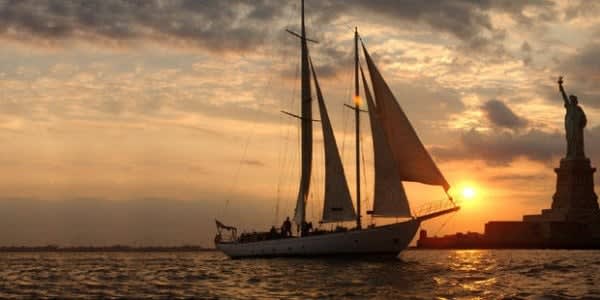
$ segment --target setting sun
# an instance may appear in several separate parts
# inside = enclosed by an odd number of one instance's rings
[[[469,187],[464,187],[462,191],[462,195],[464,198],[469,200],[474,198],[474,197],[476,193],[474,189],[475,188]]]

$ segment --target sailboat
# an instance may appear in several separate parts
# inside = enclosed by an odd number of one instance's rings
[[[216,221],[218,234],[215,239],[216,248],[232,258],[257,257],[347,255],[362,255],[381,254],[397,255],[409,245],[423,221],[457,211],[459,208],[448,193],[450,186],[424,146],[376,65],[356,29],[354,33],[354,105],[349,107],[354,110],[356,141],[356,209],[353,202],[324,98],[315,69],[309,54],[308,41],[304,19],[304,0],[301,4],[301,33],[289,32],[300,39],[301,53],[301,116],[295,116],[301,122],[301,175],[293,222],[302,228],[301,233],[295,236],[275,231],[237,236],[237,228]],[[323,138],[325,164],[324,207],[320,223],[357,222],[354,228],[328,231],[318,230],[312,232],[306,228],[306,208],[310,187],[313,147],[313,123],[311,90],[314,86]],[[404,219],[400,222],[379,226],[372,225],[363,228],[361,219],[360,150],[360,115],[366,111],[360,108],[360,90],[361,82],[366,100],[373,144],[375,181],[373,207],[366,212],[374,217]],[[413,215],[402,182],[413,182],[441,186],[448,198],[447,206],[419,215]],[[369,73],[371,86],[359,62],[359,39]]]

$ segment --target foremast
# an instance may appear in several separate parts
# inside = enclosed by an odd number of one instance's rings
[[[296,207],[295,212],[294,221],[300,225],[304,223],[306,219],[306,203],[309,193],[312,164],[312,113],[311,90],[308,51],[305,24],[304,0],[301,0],[301,34],[300,38],[301,42],[301,128],[301,176]]]
[[[361,200],[360,177],[360,107],[359,78],[359,63],[358,40],[358,32],[356,26],[355,28],[354,40],[355,44],[355,80],[354,101],[355,123],[355,137],[356,141],[355,145],[356,175],[356,225],[357,229],[362,229],[361,218]]]

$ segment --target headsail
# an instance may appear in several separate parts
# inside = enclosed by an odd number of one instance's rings
[[[368,106],[369,116],[373,140],[374,154],[375,189],[372,215],[376,216],[403,217],[411,217],[410,207],[398,172],[398,168],[381,124],[378,110],[374,102],[362,69],[360,68],[363,85]]]
[[[310,65],[312,73],[319,107],[323,136],[325,152],[325,182],[324,205],[322,222],[329,222],[350,221],[354,220],[356,216],[346,179],[342,162],[339,153],[332,127],[314,67],[311,61]]]
[[[443,186],[446,191],[450,188],[448,183],[427,151],[418,137],[414,129],[385,81],[379,72],[363,43],[363,49],[366,59],[369,71],[381,122],[389,144],[398,167],[399,176],[402,181],[412,181],[426,184]]]

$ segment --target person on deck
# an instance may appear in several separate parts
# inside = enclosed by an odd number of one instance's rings
[[[273,239],[278,238],[279,235],[276,228],[274,227],[276,226],[272,226],[270,230],[269,235],[270,239]]]
[[[304,221],[301,226],[301,232],[302,236],[308,235],[312,231],[313,227],[312,222],[308,222]]]
[[[305,221],[302,221],[300,228],[301,236],[303,236],[307,235],[308,229],[307,231],[308,225],[309,224]]]
[[[284,237],[288,237],[292,235],[291,230],[292,225],[290,219],[289,221],[289,217],[286,217],[286,219],[283,223],[281,229],[281,233]]]

